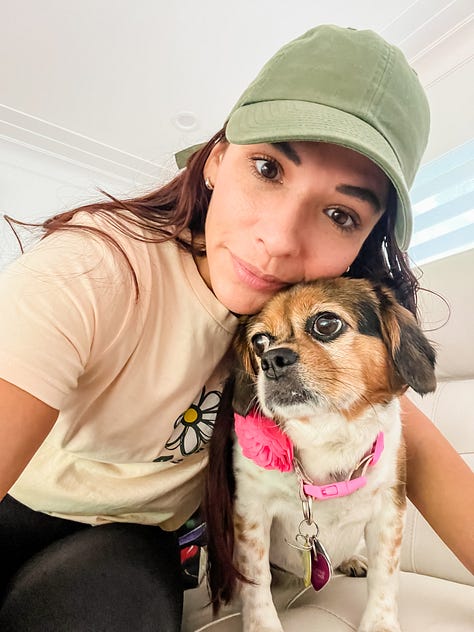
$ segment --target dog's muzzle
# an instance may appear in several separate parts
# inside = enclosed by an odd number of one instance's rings
[[[261,367],[267,379],[278,380],[286,376],[288,372],[288,368],[295,364],[299,358],[298,354],[288,348],[283,347],[265,351],[261,357]]]
[[[273,414],[286,412],[287,413],[296,406],[304,405],[309,403],[313,406],[319,401],[314,392],[310,392],[302,382],[298,369],[300,357],[294,350],[284,347],[270,349],[263,353],[260,359],[261,363],[261,374],[264,378],[260,396],[265,405]]]

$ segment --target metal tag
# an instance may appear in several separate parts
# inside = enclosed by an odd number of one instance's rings
[[[313,552],[312,547],[311,549],[302,551],[303,567],[303,579],[305,588],[311,585],[312,581]]]
[[[319,591],[323,589],[331,579],[333,572],[332,565],[329,556],[322,545],[317,538],[313,537],[311,540],[312,547],[311,548],[311,583],[315,591]]]

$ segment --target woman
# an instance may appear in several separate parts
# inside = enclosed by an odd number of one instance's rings
[[[3,273],[0,283],[0,484],[4,598],[0,616],[1,630],[179,630],[182,595],[175,530],[198,508],[206,448],[226,371],[225,358],[239,314],[253,314],[279,289],[302,280],[346,274],[384,280],[393,284],[402,302],[414,312],[416,283],[404,256],[412,227],[408,192],[428,138],[429,114],[424,91],[400,51],[371,32],[322,25],[289,43],[270,60],[233,109],[223,130],[201,148],[187,154],[187,167],[170,183],[144,197],[89,206],[53,218],[44,224],[46,238]],[[404,402],[409,461],[408,495],[465,564],[472,564],[472,552],[466,547],[469,516],[459,500],[460,480],[472,485],[471,474],[448,443],[412,404]]]

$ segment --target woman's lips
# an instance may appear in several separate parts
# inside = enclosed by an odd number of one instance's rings
[[[239,279],[250,287],[260,291],[278,291],[289,284],[271,275],[264,274],[249,264],[243,261],[234,255],[231,255],[235,271]]]

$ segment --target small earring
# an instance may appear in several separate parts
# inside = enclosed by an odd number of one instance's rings
[[[345,272],[347,275],[350,271],[351,266],[348,266]]]
[[[206,177],[205,180],[205,185],[207,189],[212,191],[214,188],[214,187],[209,177]]]

